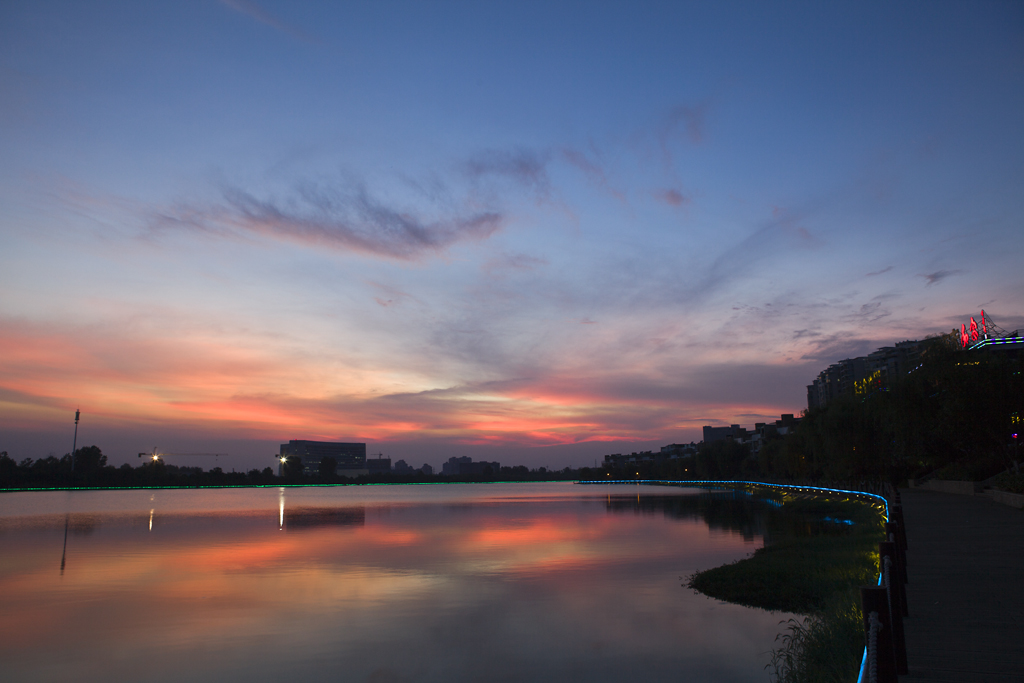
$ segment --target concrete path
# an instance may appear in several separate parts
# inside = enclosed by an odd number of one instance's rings
[[[907,590],[909,617],[904,621],[908,655],[909,674],[900,681],[1024,682],[1024,511],[1001,505],[983,496],[957,495],[917,489],[901,490],[908,544],[907,558],[908,580]]]

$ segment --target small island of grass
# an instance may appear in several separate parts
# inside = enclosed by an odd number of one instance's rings
[[[884,540],[884,517],[878,508],[864,502],[822,498],[798,498],[782,495],[780,512],[769,517],[769,533],[765,545],[748,558],[719,567],[698,572],[689,578],[687,586],[711,597],[736,604],[805,615],[805,620],[790,620],[788,632],[780,635],[781,646],[773,652],[771,666],[777,681],[822,681],[849,682],[856,679],[864,644],[858,586],[874,584],[877,579],[878,542]]]

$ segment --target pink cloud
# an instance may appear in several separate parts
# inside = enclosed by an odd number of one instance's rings
[[[678,190],[669,188],[660,190],[654,193],[656,199],[666,204],[674,207],[678,207],[689,204],[692,200],[689,196],[683,194]]]

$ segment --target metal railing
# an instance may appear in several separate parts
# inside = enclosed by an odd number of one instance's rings
[[[905,587],[907,582],[906,567],[906,540],[901,501],[898,490],[889,487],[888,496],[891,500],[892,518],[886,522],[887,540],[879,543],[879,578],[876,586],[865,586],[861,588],[862,610],[864,617],[865,647],[857,683],[897,683],[899,675],[908,674],[906,646],[903,627],[903,618],[908,615]]]

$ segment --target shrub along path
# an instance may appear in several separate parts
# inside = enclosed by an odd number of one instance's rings
[[[986,683],[1024,680],[1024,511],[997,504],[986,497],[949,494],[918,489],[901,490],[907,533],[908,607],[910,615],[904,622],[908,656],[909,675],[900,678],[907,681],[972,681]]]

